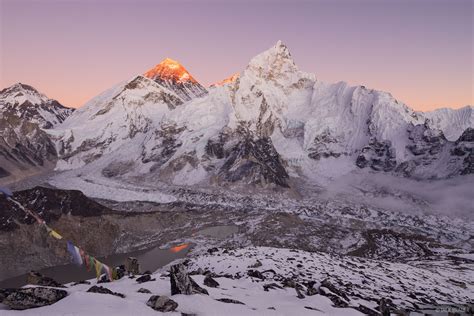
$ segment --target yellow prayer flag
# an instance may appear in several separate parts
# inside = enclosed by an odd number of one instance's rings
[[[95,269],[96,271],[96,275],[97,279],[100,277],[102,269],[102,263],[97,260],[94,260]]]
[[[63,238],[60,234],[53,230],[51,230],[50,233],[51,236],[59,240],[61,240]]]

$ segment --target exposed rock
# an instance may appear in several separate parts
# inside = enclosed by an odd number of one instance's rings
[[[59,283],[53,279],[49,277],[47,277],[38,272],[34,271],[30,271],[27,277],[27,283],[33,285],[37,285],[53,287],[58,287],[65,288],[65,286]]]
[[[220,250],[216,247],[212,247],[214,248],[210,248],[206,251],[210,254],[214,254],[212,253],[217,252]]]
[[[295,288],[295,290],[297,294],[297,298],[302,299],[306,298],[305,297],[303,293],[303,288],[299,283]]]
[[[150,274],[146,274],[144,275],[139,277],[135,280],[139,283],[142,283],[150,281],[155,281],[156,279],[154,278],[152,279]]]
[[[256,270],[248,270],[247,273],[247,275],[253,277],[263,280],[265,280],[265,277],[260,271]]]
[[[229,182],[235,182],[244,181],[251,184],[275,184],[282,187],[289,187],[288,182],[289,176],[278,153],[273,145],[271,138],[267,137],[253,139],[253,136],[247,131],[245,127],[240,127],[237,134],[240,141],[231,148],[226,154],[226,159],[219,171],[219,178]]]
[[[123,298],[125,297],[125,295],[121,293],[111,291],[111,290],[101,286],[93,286],[86,291],[92,293],[108,294],[117,296]]]
[[[146,304],[149,306],[153,309],[160,312],[169,312],[174,311],[178,307],[178,303],[166,296],[162,296],[154,295],[149,298],[149,299]]]
[[[145,288],[140,288],[140,289],[136,291],[139,293],[143,293],[149,294],[153,293],[149,290]]]
[[[208,295],[207,290],[200,287],[187,273],[183,264],[178,264],[171,266],[170,271],[171,295],[180,294],[190,295],[193,294],[204,294]]]
[[[322,311],[316,308],[308,306],[304,306],[304,308],[311,310],[322,312]]]
[[[390,301],[384,298],[383,297],[380,301],[379,306],[379,310],[382,315],[383,316],[389,316],[391,315],[390,308]]]
[[[283,287],[275,283],[268,283],[270,284],[265,284],[263,285],[264,291],[269,291],[269,289],[283,289]]]
[[[204,284],[205,285],[209,287],[215,288],[219,286],[219,283],[215,280],[209,275],[206,275],[206,276],[203,282]]]
[[[341,290],[339,289],[334,285],[327,279],[326,279],[321,282],[321,287],[324,287],[328,289],[332,292],[345,299],[346,300],[348,300],[348,298],[346,294]]]
[[[117,280],[123,278],[125,275],[127,271],[126,272],[125,265],[121,265],[115,268],[116,275],[115,277]]]
[[[396,157],[395,152],[391,145],[390,141],[379,141],[373,137],[367,146],[362,149],[362,153],[357,157],[356,161],[356,165],[360,168],[370,167],[372,169],[378,171],[389,171],[393,170],[396,166]]]
[[[262,265],[261,261],[257,260],[256,263],[253,264],[248,266],[248,268],[257,268],[262,266]]]
[[[327,158],[332,157],[337,158],[346,153],[340,149],[339,144],[340,140],[335,137],[333,137],[329,131],[325,131],[314,138],[312,147],[308,151],[308,157],[312,159],[319,160],[322,158]]]
[[[85,280],[81,280],[83,281],[78,281],[73,283],[72,286],[81,285],[81,284],[90,285],[91,283],[92,282]]]
[[[219,298],[221,299],[217,299],[215,300],[225,303],[239,304],[244,305],[246,304],[237,300],[226,298]]]
[[[295,288],[297,286],[297,282],[294,279],[290,278],[284,278],[282,282],[282,285],[285,287]]]
[[[51,288],[39,287],[35,287],[33,288],[26,288],[16,289],[5,298],[2,303],[13,309],[17,310],[21,310],[33,308],[40,307],[53,304],[67,296],[67,292],[64,290],[60,290]]]
[[[413,155],[418,156],[428,154],[432,156],[439,153],[441,151],[442,147],[447,141],[443,134],[440,130],[435,130],[431,129],[425,124],[419,124],[421,125],[410,126],[408,131],[409,135],[408,139],[411,141],[411,145],[407,145],[407,148]]]
[[[4,289],[0,289],[0,304],[7,296],[16,291],[16,289],[10,288],[6,288]]]
[[[87,197],[80,191],[74,190],[62,190],[54,189],[38,186],[30,189],[14,192],[14,199],[23,205],[41,214],[42,219],[51,224],[61,218],[61,216],[67,215],[89,217],[96,217],[104,214],[113,213],[111,209],[102,205]],[[29,225],[37,222],[30,216],[25,216],[25,213],[15,204],[5,198],[4,195],[0,195],[0,230],[5,231],[9,231],[20,228],[16,223],[27,224]],[[7,219],[13,219],[7,226]]]
[[[134,275],[139,274],[139,263],[137,258],[132,257],[128,257],[126,260],[125,265],[125,270],[130,274]]]
[[[379,312],[372,309],[361,304],[359,306],[355,308],[364,314],[372,316],[377,316],[382,315]]]
[[[306,284],[307,289],[306,294],[306,295],[311,296],[318,294],[318,290],[314,287],[315,283],[314,281],[311,281]]]

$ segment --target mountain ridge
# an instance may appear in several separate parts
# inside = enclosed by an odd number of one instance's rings
[[[181,98],[182,103],[169,106],[167,99],[161,102],[168,105],[168,110],[160,113],[133,113],[143,122],[154,121],[134,134],[109,132],[72,142],[65,141],[64,148],[74,147],[58,164],[61,170],[74,169],[82,165],[92,163],[102,170],[110,170],[110,163],[115,166],[113,174],[147,178],[150,172],[160,179],[176,184],[195,183],[233,183],[286,186],[292,178],[316,180],[321,176],[332,178],[331,171],[324,167],[327,163],[337,165],[339,169],[348,171],[366,168],[376,171],[387,172],[420,179],[452,177],[469,171],[473,153],[468,143],[456,143],[435,130],[454,126],[442,123],[442,113],[434,118],[413,110],[387,93],[345,83],[328,84],[317,80],[315,75],[299,71],[287,47],[280,41],[268,50],[254,57],[238,77],[222,86],[216,86],[206,94],[193,99]],[[129,144],[138,160],[133,163],[128,159],[119,163],[117,157],[126,155],[118,152],[112,162],[102,155],[112,152],[133,138],[134,142]],[[81,111],[69,118],[65,133],[78,131],[85,121],[74,122]],[[462,121],[449,133],[450,137],[464,132],[463,128],[473,124],[461,114]],[[80,142],[94,143],[105,150],[94,151],[93,146],[84,151]],[[96,104],[98,108],[113,104],[114,100],[104,99]],[[106,121],[127,122],[113,117]],[[84,155],[93,158],[80,162]],[[164,88],[176,92],[172,86]],[[88,124],[95,124],[92,119]]]
[[[167,58],[144,76],[138,75],[111,88],[92,99],[49,132],[55,140],[59,158],[56,168],[60,170],[73,170],[91,164],[88,169],[114,177],[139,177],[177,184],[200,183],[233,185],[238,183],[256,185],[289,187],[294,178],[312,182],[365,168],[378,172],[386,172],[419,179],[443,178],[472,173],[473,152],[469,137],[459,140],[464,132],[473,126],[472,105],[458,110],[442,110],[426,113],[413,110],[387,93],[341,82],[333,84],[317,80],[316,76],[299,70],[288,48],[279,40],[274,46],[251,59],[247,67],[222,85],[216,85],[204,93],[193,94],[183,82],[201,86],[180,63]]]

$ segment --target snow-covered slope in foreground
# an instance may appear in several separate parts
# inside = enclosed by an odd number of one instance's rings
[[[460,261],[458,266],[439,271],[436,265],[430,266],[430,262],[417,262],[412,265],[381,262],[357,258],[333,256],[327,254],[285,249],[259,247],[233,250],[214,250],[209,254],[194,256],[188,263],[188,271],[194,271],[192,278],[202,287],[208,291],[209,295],[200,294],[188,295],[179,294],[171,296],[169,277],[160,270],[153,277],[157,279],[140,284],[136,280],[126,277],[112,283],[102,283],[101,285],[115,292],[125,294],[124,298],[108,294],[88,293],[87,291],[96,281],[90,280],[92,284],[67,285],[68,296],[53,305],[24,311],[21,315],[155,315],[160,314],[145,304],[152,295],[168,296],[178,304],[176,311],[192,315],[311,315],[320,314],[343,315],[362,315],[361,311],[366,314],[378,315],[382,298],[386,309],[389,308],[392,313],[423,310],[425,306],[435,306],[440,307],[444,304],[466,304],[474,299],[474,285],[469,270],[464,270],[469,264]],[[209,287],[204,282],[204,272],[210,274],[218,283],[218,287]],[[1,310],[2,315],[17,315],[15,311]],[[145,288],[152,293],[138,293],[139,288]],[[217,299],[229,299],[234,301],[222,302]]]

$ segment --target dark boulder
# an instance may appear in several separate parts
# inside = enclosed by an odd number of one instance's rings
[[[214,248],[209,248],[207,251],[208,253],[212,255],[214,253],[219,251],[220,250],[216,247],[212,247]]]
[[[305,295],[303,293],[303,287],[299,284],[298,283],[296,287],[295,285],[295,290],[297,294],[297,298],[302,299],[306,298],[305,297]]]
[[[294,279],[290,278],[287,278],[283,279],[282,283],[283,287],[287,287],[294,288],[297,286],[297,282]]]
[[[256,270],[248,270],[247,273],[248,276],[256,278],[263,280],[265,279],[265,277],[260,271]]]
[[[132,257],[128,257],[126,260],[125,265],[125,269],[129,274],[134,275],[139,274],[139,270],[140,266],[137,258]]]
[[[207,275],[204,280],[203,282],[204,284],[205,285],[209,287],[215,288],[219,286],[219,283],[209,275]]]
[[[12,292],[4,298],[2,303],[12,309],[17,310],[22,310],[39,307],[45,306],[53,304],[67,296],[67,292],[65,290],[61,290],[52,288],[40,287],[36,287],[32,288],[25,288],[17,289]]]
[[[72,286],[81,285],[81,284],[90,285],[91,283],[92,282],[85,280],[81,280],[83,281],[78,281],[73,283]]]
[[[151,281],[155,281],[157,279],[152,278],[150,274],[146,274],[144,275],[143,275],[137,278],[136,280],[138,283],[142,283]]]
[[[171,266],[170,271],[171,295],[179,294],[183,294],[187,295],[196,294],[204,294],[208,295],[207,291],[199,286],[187,273],[183,264],[178,264]]]
[[[244,305],[246,304],[237,300],[226,298],[219,298],[221,299],[217,299],[215,300],[225,303],[239,304]]]
[[[275,283],[268,283],[270,284],[265,284],[263,285],[264,291],[269,291],[270,289],[274,290],[272,289],[283,289],[283,287]]]
[[[53,287],[58,287],[65,288],[65,286],[59,283],[53,279],[49,277],[47,277],[38,272],[34,271],[30,271],[27,277],[27,283],[33,285],[37,285]]]
[[[121,265],[115,268],[115,279],[117,280],[123,278],[126,274],[126,272],[125,265]]]
[[[111,290],[101,286],[93,286],[86,291],[92,293],[108,294],[124,298],[125,296],[124,294],[111,291]]]
[[[153,293],[149,290],[145,288],[140,288],[140,289],[136,291],[139,293],[143,293],[149,294]]]
[[[149,298],[149,299],[146,304],[153,309],[160,312],[168,312],[175,311],[179,304],[166,296],[162,296],[154,295]]]
[[[0,303],[2,303],[2,302],[7,296],[16,291],[16,289],[10,288],[6,288],[4,289],[0,289]]]

